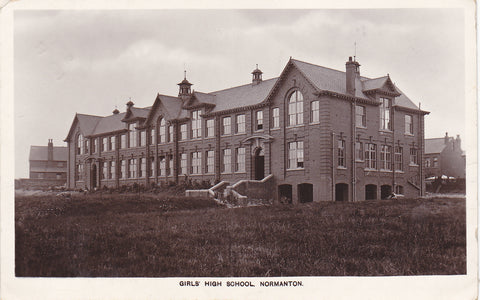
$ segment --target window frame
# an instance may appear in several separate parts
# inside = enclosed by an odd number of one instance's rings
[[[304,121],[303,114],[304,106],[303,104],[305,99],[304,98],[303,94],[297,89],[296,89],[289,94],[287,104],[288,102],[288,125],[289,127],[298,126],[304,125]]]

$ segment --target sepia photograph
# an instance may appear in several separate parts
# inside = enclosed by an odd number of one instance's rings
[[[437,298],[451,287],[467,285],[469,289],[449,291],[463,299],[476,297],[477,249],[474,229],[476,225],[477,157],[475,90],[468,85],[475,76],[473,21],[474,5],[460,0],[460,6],[413,8],[209,8],[203,9],[123,7],[119,9],[64,7],[11,7],[1,18],[10,25],[9,74],[11,98],[1,97],[10,109],[11,133],[3,134],[2,173],[10,165],[9,192],[2,188],[2,222],[9,219],[8,235],[2,237],[2,274],[14,281],[5,299],[27,299],[33,295],[12,287],[30,285],[42,299],[80,299],[73,293],[78,288],[90,298],[99,288],[98,299],[133,299],[120,292],[126,283],[144,287],[154,284],[156,292],[135,294],[135,299],[264,299],[311,298],[321,292],[316,286],[329,293],[348,282],[363,286],[357,295],[353,289],[344,294],[324,294],[325,299],[357,297],[387,298],[389,286],[404,280],[415,288],[408,292],[399,285],[395,288],[410,297]],[[43,291],[42,282],[65,284],[63,292]],[[422,290],[414,284],[418,279],[426,282]],[[374,293],[369,287],[386,283]],[[8,164],[4,153],[12,151]],[[80,288],[93,284],[91,291]]]

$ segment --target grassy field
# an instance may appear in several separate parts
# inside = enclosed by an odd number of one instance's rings
[[[183,197],[144,195],[101,195],[95,194],[65,199],[53,196],[17,196],[15,205],[16,251],[16,276],[95,277],[140,276],[152,277],[203,276],[225,277],[234,276],[316,276],[466,274],[466,228],[464,199],[443,199],[376,201],[356,203],[312,203],[293,206],[287,205],[227,209],[210,200],[191,199]]]

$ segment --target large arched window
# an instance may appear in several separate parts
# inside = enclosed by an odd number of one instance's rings
[[[76,149],[77,147],[77,153],[78,155],[83,154],[83,148],[84,150],[83,146],[84,142],[83,135],[81,134],[79,134],[77,138]]]
[[[158,133],[159,131],[159,136],[158,143],[165,143],[166,141],[166,122],[164,118],[162,118],[159,123],[159,128]]]
[[[303,96],[301,92],[297,90],[296,90],[289,96],[288,101],[288,103],[289,126],[291,126],[303,124]]]

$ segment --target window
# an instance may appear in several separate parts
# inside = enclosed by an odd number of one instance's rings
[[[182,153],[181,156],[181,170],[180,175],[184,175],[187,174],[187,155],[186,153]]]
[[[290,95],[290,96],[288,100],[288,108],[289,122],[289,126],[291,126],[303,124],[303,96],[301,92],[297,90]]]
[[[395,188],[395,194],[402,195],[403,195],[404,191],[404,189],[402,185],[396,185]]]
[[[363,161],[364,159],[364,154],[363,143],[361,142],[356,142],[355,147],[355,152],[356,158],[355,156],[356,161]]]
[[[158,141],[159,144],[165,143],[167,139],[166,138],[166,122],[164,118],[163,117],[160,121],[158,130],[159,134]]]
[[[112,150],[112,151],[116,149],[116,138],[117,137],[114,136],[110,137],[110,150]]]
[[[201,115],[200,117],[201,111],[199,110],[192,112],[192,138],[199,138],[202,136],[201,131],[202,126],[201,125]]]
[[[140,163],[139,176],[137,176],[141,178],[146,177],[146,158],[140,158],[139,161],[140,159]]]
[[[103,137],[102,140],[101,152],[105,152],[108,151],[108,139],[107,137]]]
[[[108,178],[111,179],[115,179],[116,168],[115,161],[110,161],[110,170]]]
[[[364,166],[368,169],[376,169],[376,144],[370,143],[369,143],[365,145],[365,158],[366,166]]]
[[[137,159],[133,158],[131,159],[129,159],[129,169],[128,178],[136,178],[137,176]]]
[[[395,169],[398,170],[403,171],[403,148],[398,146],[396,146],[395,149]]]
[[[214,152],[213,150],[209,150],[207,151],[206,152],[206,158],[207,156],[206,165],[206,173],[214,173]]]
[[[273,108],[272,111],[272,119],[273,127],[271,128],[278,128],[280,127],[279,120],[280,122],[279,108]]]
[[[121,147],[119,148],[124,149],[128,146],[125,145],[127,145],[126,140],[126,136],[127,135],[123,134],[121,136]]]
[[[173,132],[173,125],[169,125],[168,127],[168,131],[167,142],[172,142],[173,140],[174,135]]]
[[[263,111],[257,111],[256,114],[256,130],[263,130]]]
[[[436,157],[434,158],[433,159],[433,167],[436,167],[434,168],[438,167],[438,158]]]
[[[365,128],[366,126],[366,108],[363,106],[356,105],[356,126]]]
[[[311,123],[317,123],[320,121],[319,118],[320,114],[319,107],[319,101],[312,101],[311,104]]]
[[[418,161],[417,150],[416,148],[410,148],[410,165],[418,165]]]
[[[228,135],[231,134],[231,117],[224,117],[223,120],[223,130],[222,134],[224,135]]]
[[[173,155],[167,155],[168,167],[166,171],[167,176],[173,173],[173,169],[174,169],[173,165],[174,165]]]
[[[339,139],[337,149],[338,149],[337,153],[338,161],[338,166],[341,167],[346,167],[345,152],[345,140],[341,139]]]
[[[127,174],[126,165],[126,160],[121,160],[121,167],[119,177],[122,178],[126,178]]]
[[[243,114],[241,115],[237,115],[236,118],[236,133],[245,133],[245,115]]]
[[[292,169],[303,168],[304,166],[304,158],[303,145],[303,141],[298,141],[300,142],[292,142],[288,143],[289,157],[287,169]]]
[[[382,130],[391,130],[390,113],[391,115],[391,100],[387,98],[380,98],[381,103],[380,106],[380,125]]]
[[[135,124],[134,123],[130,123],[129,125],[128,123],[129,139],[129,146],[130,148],[137,147],[137,133],[135,128]]]
[[[245,172],[245,148],[241,147],[243,148],[237,148],[236,151],[236,172]]]
[[[78,164],[76,170],[76,180],[78,181],[82,181],[83,179],[84,169],[84,165],[82,164]]]
[[[408,134],[413,134],[413,119],[411,115],[405,115],[405,133]]]
[[[381,163],[380,168],[383,170],[392,170],[391,161],[391,146],[386,145],[382,145],[381,147],[380,158]]]
[[[207,137],[214,137],[215,133],[214,128],[214,123],[215,125],[214,119],[209,119],[206,121],[207,133]]]
[[[180,140],[186,140],[187,138],[187,124],[181,124],[180,128],[181,134],[181,136]]]
[[[97,138],[93,138],[92,141],[92,153],[96,153],[97,151]]]
[[[154,157],[151,157],[150,160],[149,175],[150,177],[154,177],[155,175],[155,161]]]
[[[225,173],[230,173],[231,171],[231,149],[223,149],[223,167],[222,172]]]
[[[149,131],[149,141],[150,145],[153,145],[155,141],[155,131],[152,127]]]
[[[166,160],[165,156],[161,156],[157,159],[159,159],[159,176],[166,176]]]
[[[201,152],[192,152],[191,155],[191,174],[201,174]]]
[[[103,162],[101,163],[102,169],[101,178],[100,178],[101,180],[109,178],[108,177],[108,164],[107,162]]]
[[[142,147],[146,146],[146,131],[144,130],[143,129],[140,133],[140,146]]]
[[[89,154],[90,152],[89,143],[89,139],[85,139],[84,142],[84,153],[82,154]]]
[[[84,153],[84,149],[83,145],[84,143],[84,139],[82,134],[79,134],[77,138],[77,154],[79,155]]]
[[[425,161],[425,167],[427,168],[431,167],[431,162],[430,158],[427,158]]]

